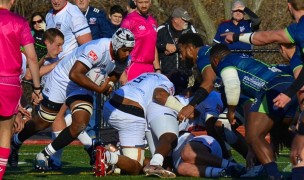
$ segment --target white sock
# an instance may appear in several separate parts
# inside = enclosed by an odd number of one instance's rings
[[[118,160],[118,154],[116,153],[111,152],[107,151],[105,153],[107,159],[107,163],[112,164],[110,165],[114,165],[117,164]]]
[[[53,160],[53,164],[58,165],[56,166],[61,166],[62,162],[61,164],[61,161],[63,150],[65,148],[63,148],[57,151],[51,155],[51,159]],[[60,131],[55,131],[57,132],[52,132],[52,137],[53,141],[57,136],[58,138],[58,135],[62,132]]]
[[[92,146],[93,145],[91,137],[88,135],[86,131],[82,131],[78,136],[78,140],[83,144],[86,149]]]
[[[154,154],[150,162],[150,165],[158,165],[162,166],[163,165],[164,157],[160,154]]]

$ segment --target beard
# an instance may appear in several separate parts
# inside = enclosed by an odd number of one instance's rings
[[[194,65],[193,60],[190,58],[186,58],[185,63],[186,68],[192,68]]]

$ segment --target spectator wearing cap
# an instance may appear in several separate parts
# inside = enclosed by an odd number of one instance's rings
[[[237,49],[246,50],[250,50],[252,49],[252,45],[241,42],[229,43],[225,42],[225,37],[219,35],[229,32],[239,33],[237,34],[253,32],[258,30],[261,22],[260,18],[253,12],[247,7],[245,6],[244,2],[240,1],[241,0],[237,0],[233,2],[231,11],[232,17],[230,20],[222,22],[218,27],[217,32],[213,40],[214,43],[221,43],[225,44],[232,50]],[[252,56],[252,53],[243,53],[242,55]],[[245,14],[247,14],[249,18],[248,21],[244,19]]]
[[[158,27],[157,32],[157,50],[158,50],[161,67],[161,72],[166,75],[168,75],[175,71],[180,71],[184,73],[188,76],[192,76],[192,69],[191,65],[188,65],[181,61],[178,50],[177,45],[178,40],[181,35],[187,33],[197,33],[196,29],[193,26],[190,22],[191,17],[187,11],[180,7],[178,7],[173,10],[171,15],[167,21]]]

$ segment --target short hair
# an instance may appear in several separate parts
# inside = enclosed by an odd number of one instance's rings
[[[217,44],[213,45],[210,51],[210,59],[213,59],[215,57],[219,57],[221,58],[225,56],[225,55],[230,53],[231,52],[227,45],[219,43],[220,44]]]
[[[55,28],[52,28],[48,29],[44,32],[42,40],[43,40],[43,42],[47,40],[51,42],[49,43],[53,43],[56,37],[58,36],[62,38],[64,41],[64,36],[62,32],[59,30]]]
[[[190,45],[190,44],[196,47],[200,47],[204,45],[203,40],[199,34],[195,33],[186,33],[181,35],[178,41],[179,44],[186,44]]]
[[[32,22],[34,17],[36,16],[40,16],[44,22],[46,22],[43,14],[39,12],[34,12],[36,13],[33,13],[31,17],[30,22],[31,29],[34,29],[33,25],[34,25]]]
[[[124,15],[124,11],[122,7],[119,5],[113,5],[112,7],[111,5],[110,11],[110,15],[114,14],[115,13],[119,13],[123,15]]]
[[[293,8],[298,11],[299,10],[304,10],[304,1],[302,0],[288,0],[288,4],[289,2]]]

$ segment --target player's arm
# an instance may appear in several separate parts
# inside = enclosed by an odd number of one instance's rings
[[[248,16],[251,21],[251,31],[254,32],[258,30],[261,23],[261,20],[257,14],[256,14],[247,7],[246,8],[245,6],[244,11]]]
[[[170,108],[179,112],[184,106],[173,96],[168,93],[165,89],[161,88],[156,88],[154,91],[153,96],[153,100],[154,102],[159,104]]]
[[[160,73],[161,73],[161,71],[159,59],[157,48],[155,46],[155,58],[153,62],[153,64],[155,72]]]
[[[226,36],[225,39],[225,41],[229,43],[238,42],[238,41],[250,44],[261,46],[261,45],[265,45],[273,43],[291,43],[291,40],[289,39],[287,34],[284,29],[279,29],[281,30],[265,31],[260,31],[252,33],[237,34],[235,33],[225,33],[220,36]]]
[[[86,65],[79,61],[76,61],[72,68],[71,69],[69,75],[70,80],[74,81],[74,82],[80,86],[90,90],[94,91],[98,93],[102,93],[106,91],[108,88],[109,78],[106,79],[104,83],[100,86],[99,86],[86,76],[87,73],[90,69]]]
[[[240,87],[240,82],[237,71],[235,68],[229,67],[227,68],[222,70],[221,75],[222,80],[225,88],[224,87],[227,102],[228,106],[228,110],[227,117],[231,124],[234,124],[235,122],[235,118],[234,118],[236,107],[238,103],[240,95],[241,88]]]

